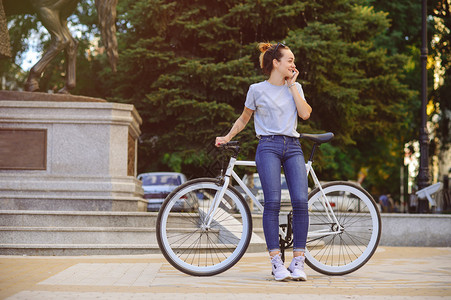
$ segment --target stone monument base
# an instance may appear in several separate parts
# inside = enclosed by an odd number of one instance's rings
[[[146,211],[146,205],[140,180],[136,180],[137,142],[140,132],[141,118],[133,106],[128,104],[110,103],[100,99],[79,96],[21,92],[0,91],[0,210],[42,210],[65,211]]]

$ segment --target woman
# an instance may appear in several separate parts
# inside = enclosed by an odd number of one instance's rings
[[[299,139],[299,134],[296,130],[298,116],[305,120],[309,119],[312,109],[304,98],[303,90],[300,84],[296,82],[299,72],[296,68],[294,55],[288,47],[280,43],[276,44],[260,43],[260,65],[264,74],[270,76],[266,81],[250,85],[243,112],[226,136],[216,138],[216,146],[228,142],[245,127],[254,112],[254,125],[259,142],[255,159],[262,186],[265,201],[263,217],[263,228],[272,266],[272,271],[276,281],[291,278],[298,280],[308,280],[304,270],[304,256],[308,227],[308,203],[307,192],[308,184],[304,158]],[[279,240],[279,217],[281,197],[281,167],[283,167],[289,190],[293,209],[293,259],[288,269],[284,265],[280,255]]]

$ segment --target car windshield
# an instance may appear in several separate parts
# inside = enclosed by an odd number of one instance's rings
[[[173,175],[158,174],[154,174],[152,175],[144,175],[142,179],[143,185],[176,185],[176,186],[181,184],[181,180],[179,176]]]

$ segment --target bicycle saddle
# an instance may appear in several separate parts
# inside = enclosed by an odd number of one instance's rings
[[[300,138],[306,139],[319,144],[325,143],[330,141],[334,136],[335,135],[331,132],[326,132],[328,133],[318,134],[304,134],[306,133],[300,134]]]

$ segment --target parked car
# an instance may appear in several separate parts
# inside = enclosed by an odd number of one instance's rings
[[[177,187],[187,181],[187,179],[185,175],[181,173],[171,172],[151,172],[149,173],[141,173],[137,178],[142,181],[142,185],[144,192],[144,197],[148,202],[147,211],[158,211],[166,197]],[[184,199],[180,201],[177,206],[174,206],[174,209],[182,211],[191,211],[197,209],[197,204],[193,196],[191,199]]]
[[[281,174],[281,208],[287,207],[291,209],[291,202],[289,192],[284,174]],[[264,197],[258,172],[252,174],[254,186],[251,190],[254,195],[255,195],[257,200],[263,205],[264,205]],[[242,179],[245,184],[249,183],[248,182],[248,176],[250,175],[245,174]],[[244,192],[241,187],[237,186],[235,186],[242,194],[246,199],[246,195]]]
[[[327,195],[331,208],[337,211],[356,212],[368,212],[369,210],[367,206],[362,207],[361,205],[363,205],[359,198],[354,195],[347,192],[340,191],[340,192],[329,193]],[[318,201],[316,201],[310,209],[312,211],[324,211],[325,209],[324,204]],[[349,181],[350,182],[359,185],[357,182]],[[326,182],[320,182],[323,184]]]

